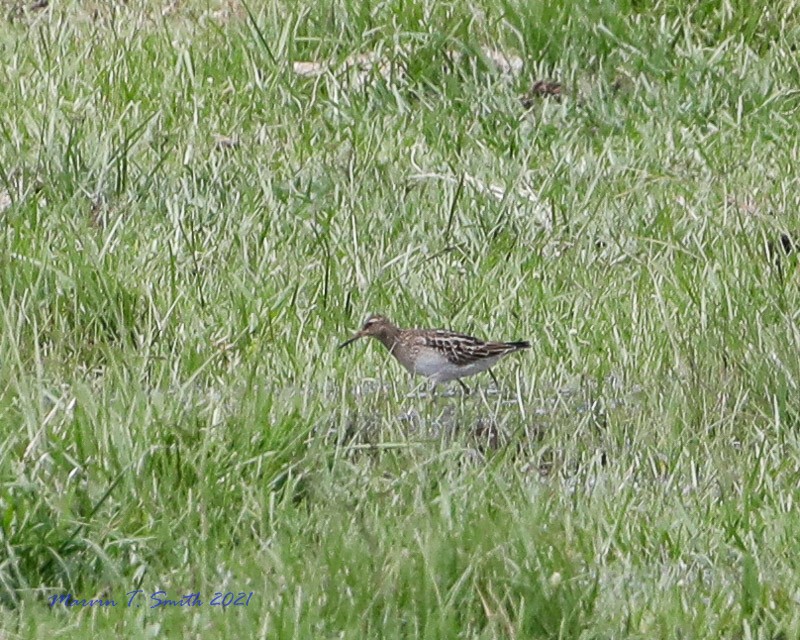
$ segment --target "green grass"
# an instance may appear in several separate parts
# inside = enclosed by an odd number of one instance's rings
[[[797,190],[800,20],[787,0],[759,12],[746,2],[436,2],[424,0],[238,3],[204,0],[166,5],[141,1],[114,5],[66,1],[37,12],[9,2],[0,9],[0,189],[12,202],[0,214],[0,637],[439,638],[799,638],[800,634],[797,486],[800,481],[800,292],[796,256],[770,255],[781,234],[800,228]],[[471,380],[480,393],[430,396],[374,343],[334,349],[372,311],[407,325],[445,326],[486,337],[531,340],[535,349],[498,365],[499,395],[485,374]],[[131,590],[201,593],[203,607],[158,609],[125,605]],[[526,113],[519,98],[540,78],[564,82],[564,100],[537,99]],[[116,599],[114,609],[49,607],[51,595]],[[520,75],[502,74],[483,52],[487,47],[524,60]],[[247,607],[209,607],[216,591],[254,594]],[[292,62],[325,62],[325,72],[315,77],[293,74]],[[362,78],[349,62],[370,53],[378,63]]]

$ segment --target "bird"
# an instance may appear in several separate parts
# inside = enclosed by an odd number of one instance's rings
[[[350,338],[339,345],[339,349],[346,347],[362,337],[372,337],[381,342],[395,359],[409,372],[432,380],[435,384],[456,380],[468,394],[470,389],[461,379],[487,370],[497,386],[498,382],[490,368],[505,356],[515,352],[529,349],[532,345],[527,341],[501,342],[487,342],[469,335],[441,329],[401,329],[384,316],[375,314],[368,317],[361,329]]]

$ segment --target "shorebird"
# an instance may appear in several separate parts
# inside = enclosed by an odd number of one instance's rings
[[[372,337],[381,342],[402,366],[412,374],[422,375],[437,384],[455,380],[469,393],[469,389],[460,379],[487,370],[498,387],[497,380],[490,369],[503,357],[514,352],[530,348],[530,343],[526,341],[504,342],[487,342],[471,336],[445,330],[401,329],[382,315],[371,315],[361,329],[337,348],[342,349],[362,337]]]

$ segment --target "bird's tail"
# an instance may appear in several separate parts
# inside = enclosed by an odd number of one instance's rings
[[[514,342],[509,342],[505,343],[506,346],[515,350],[522,350],[531,348],[530,342],[526,341],[516,341]]]

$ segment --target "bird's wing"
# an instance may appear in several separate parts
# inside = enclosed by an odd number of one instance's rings
[[[486,342],[472,336],[443,330],[437,330],[417,336],[417,340],[421,345],[434,348],[443,353],[452,364],[459,366],[467,365],[482,359],[503,355],[515,350],[515,347],[505,343],[491,342]]]

